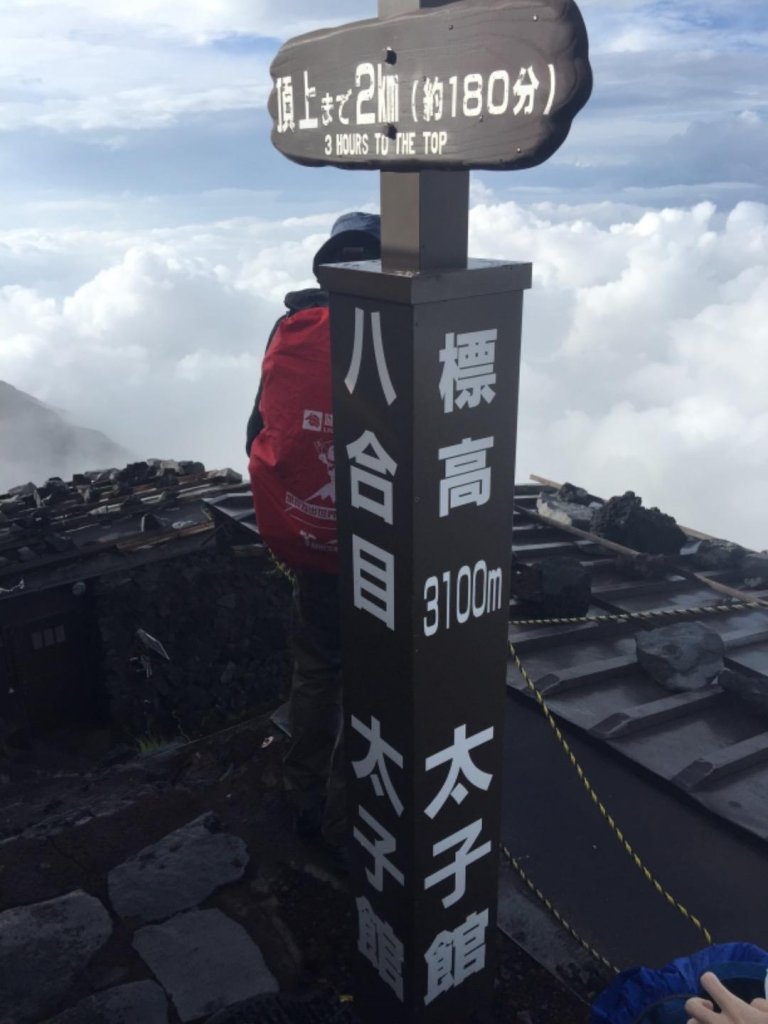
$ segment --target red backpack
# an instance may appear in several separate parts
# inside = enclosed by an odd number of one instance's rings
[[[330,573],[337,573],[337,549],[334,448],[330,366],[330,330],[328,307],[318,306],[291,313],[278,322],[265,354],[257,406],[263,426],[250,445],[249,472],[259,534],[278,559],[292,568],[304,568]]]

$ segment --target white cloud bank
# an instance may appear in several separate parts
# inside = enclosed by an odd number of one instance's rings
[[[768,448],[768,206],[742,202],[726,217],[709,204],[652,213],[607,203],[578,207],[500,203],[478,188],[471,221],[471,248],[475,255],[533,261],[534,285],[525,302],[517,477],[522,481],[530,472],[573,481],[605,495],[632,489],[689,525],[758,548],[768,547],[766,452]],[[264,344],[286,291],[310,283],[311,256],[334,219],[330,216],[283,221],[244,219],[134,235],[81,231],[0,233],[4,279],[20,282],[0,289],[0,378],[70,413],[72,420],[101,430],[142,457],[190,458],[245,471],[244,428],[257,386]],[[50,283],[79,276],[79,283],[61,297]],[[24,481],[4,479],[0,449],[0,487]]]
[[[512,206],[476,208],[473,219],[474,249],[499,256],[510,249],[500,238],[514,239],[515,250],[534,261],[535,287],[527,301],[520,416],[518,479],[531,472],[575,481],[603,495],[633,489],[689,525],[757,547],[768,547],[766,451],[768,447],[768,361],[764,356],[768,327],[768,206],[742,203],[723,219],[708,202],[691,208],[615,217],[611,205],[584,210],[539,208],[527,213]]]

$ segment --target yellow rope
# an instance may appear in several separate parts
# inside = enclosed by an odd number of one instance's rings
[[[290,581],[293,582],[295,578],[294,572],[283,562],[279,561],[271,549],[267,547],[266,550],[272,562],[276,569]]]
[[[733,611],[762,609],[768,611],[768,603],[759,601],[753,602],[736,602],[732,604],[710,605],[697,608],[679,608],[630,612],[613,615],[604,615],[564,618],[511,620],[510,624],[514,626],[543,626],[608,622],[617,622],[637,620],[649,620],[654,618],[673,617],[704,614],[719,614]]]
[[[513,857],[511,853],[503,843],[501,847],[502,853],[527,886],[536,896],[565,930],[595,959],[614,973],[618,974],[620,970],[585,940],[579,934],[562,915],[530,878],[524,870],[517,859]]]
[[[638,855],[613,818],[599,797],[557,724],[543,696],[522,664],[514,645],[510,643],[509,648],[519,671],[526,684],[533,693],[561,746],[593,802],[610,827],[616,838],[646,879],[661,896],[704,935],[707,945],[712,944],[712,936],[697,917],[671,895],[655,877]]]

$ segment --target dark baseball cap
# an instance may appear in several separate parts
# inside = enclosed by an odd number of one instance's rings
[[[321,246],[314,258],[313,269],[316,275],[318,266],[325,263],[353,262],[368,259],[377,259],[380,255],[380,236],[381,232],[379,215],[361,212],[350,212],[340,216],[333,225],[330,238]]]

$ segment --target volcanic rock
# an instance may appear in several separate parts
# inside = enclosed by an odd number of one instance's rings
[[[77,1005],[49,1020],[44,1024],[168,1024],[168,1001],[162,989],[153,981],[145,980],[113,987],[81,1001]]]
[[[613,497],[594,513],[592,521],[592,532],[606,539],[638,551],[654,554],[677,554],[686,541],[686,536],[673,518],[661,512],[656,508],[646,509],[642,507],[642,500],[629,490],[623,496]]]
[[[719,675],[718,680],[719,685],[725,690],[735,694],[764,717],[768,718],[768,685],[763,679],[725,668]]]
[[[576,559],[566,557],[550,558],[535,565],[513,564],[511,575],[511,595],[518,601],[513,614],[513,618],[544,618],[577,617],[585,615],[589,607],[591,598],[591,572]]]
[[[160,925],[150,925],[138,931],[133,940],[134,947],[169,994],[181,1020],[187,1022],[263,993],[276,992],[279,985],[266,965],[262,953],[243,927],[217,909],[184,913]]]
[[[743,579],[753,585],[759,586],[768,585],[768,552],[753,553],[746,556],[741,564],[740,571]]]
[[[555,522],[587,531],[591,531],[595,509],[581,503],[562,500],[556,495],[550,494],[541,494],[537,500],[537,510],[538,514]]]
[[[120,917],[146,922],[160,921],[200,903],[220,887],[242,877],[249,859],[245,843],[238,837],[221,832],[215,815],[205,814],[166,836],[157,843],[143,849],[134,857],[113,869],[108,876],[109,899]]]
[[[694,556],[694,565],[697,570],[712,571],[728,569],[738,565],[743,559],[746,554],[746,550],[739,545],[715,538],[702,540]]]
[[[14,908],[0,913],[0,987],[2,1012],[18,1024],[23,1024],[52,1009],[58,1000],[69,990],[78,974],[109,938],[112,932],[112,923],[108,913],[98,899],[79,889],[60,897],[43,902]]]
[[[684,622],[637,634],[636,641],[638,662],[652,678],[665,688],[674,692],[699,690],[709,685],[724,668],[723,656],[725,648],[721,636],[714,630],[697,622]]]

